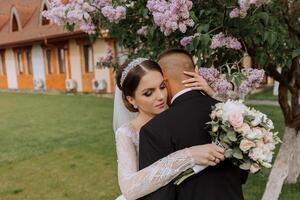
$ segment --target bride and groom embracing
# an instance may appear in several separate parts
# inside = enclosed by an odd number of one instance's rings
[[[201,76],[195,72],[195,67],[191,54],[181,49],[168,49],[158,57],[157,62],[144,58],[140,58],[124,63],[117,74],[117,83],[119,90],[116,94],[114,108],[114,127],[116,131],[116,143],[118,162],[118,175],[119,185],[123,195],[117,199],[133,200],[138,199],[149,200],[243,200],[242,185],[248,177],[246,173],[224,158],[224,149],[212,143],[206,124],[210,119],[211,107],[217,103],[217,95]],[[201,166],[202,171],[190,177],[179,185],[175,185],[174,181],[180,174],[196,165]]]

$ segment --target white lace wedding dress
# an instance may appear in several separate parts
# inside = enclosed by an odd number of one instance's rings
[[[122,126],[116,131],[116,142],[118,162],[118,175],[119,185],[122,192],[123,196],[119,196],[117,200],[134,200],[149,194],[166,185],[184,171],[195,166],[194,160],[191,156],[188,149],[184,149],[173,153],[166,157],[139,171],[138,161],[139,149],[139,132],[134,130],[130,123],[127,123]]]

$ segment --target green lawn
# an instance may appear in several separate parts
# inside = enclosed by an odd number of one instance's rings
[[[278,96],[274,95],[273,94],[273,87],[269,88],[267,88],[262,91],[259,92],[251,95],[249,97],[250,100],[265,100],[276,101],[277,103],[278,99]],[[292,94],[288,93],[288,98],[291,99],[291,95]]]
[[[91,96],[55,95],[0,93],[0,200],[112,200],[120,193],[118,188],[117,180],[115,146],[114,135],[112,129],[112,99]],[[259,200],[262,194],[268,174],[268,170],[263,173],[250,177],[244,189],[247,200]],[[283,128],[281,113],[278,108],[262,106],[258,108],[270,115],[274,121],[278,130],[282,132]],[[290,200],[298,199],[300,195],[300,183],[292,186],[285,186],[281,199]]]

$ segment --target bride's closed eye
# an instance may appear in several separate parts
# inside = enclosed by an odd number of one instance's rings
[[[150,89],[146,91],[143,95],[147,97],[151,96],[153,92],[152,89]]]
[[[166,84],[165,81],[163,81],[160,86],[160,89],[165,89],[166,88]]]

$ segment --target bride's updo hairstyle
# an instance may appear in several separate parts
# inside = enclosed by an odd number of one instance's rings
[[[116,79],[117,84],[118,88],[122,91],[122,95],[123,101],[127,109],[132,112],[138,112],[138,109],[134,108],[132,104],[130,104],[126,97],[129,96],[134,98],[135,96],[135,92],[143,76],[149,71],[157,71],[163,75],[162,71],[159,65],[159,64],[154,61],[142,58],[141,58],[136,59],[131,61],[127,61],[121,66],[117,72]]]

